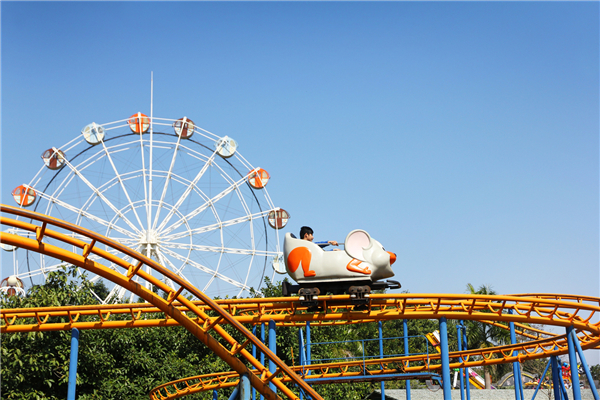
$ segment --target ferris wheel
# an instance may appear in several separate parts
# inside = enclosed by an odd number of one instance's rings
[[[21,185],[13,190],[13,197],[19,205],[78,225],[104,235],[148,256],[174,272],[210,296],[244,296],[253,288],[258,290],[266,278],[282,268],[279,234],[290,216],[286,211],[274,205],[266,188],[271,178],[266,170],[251,165],[238,151],[238,143],[230,137],[220,137],[197,126],[187,117],[177,119],[151,118],[139,112],[126,119],[104,124],[90,123],[68,143],[42,151],[42,167],[30,183]],[[22,249],[2,246],[4,250],[13,252],[13,275],[26,285],[42,283],[48,273],[62,267],[60,261]],[[122,300],[134,301],[133,294],[97,276],[91,276],[97,298],[103,302]],[[31,233],[18,232],[25,237]]]

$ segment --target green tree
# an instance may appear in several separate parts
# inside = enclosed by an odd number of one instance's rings
[[[590,367],[590,372],[594,380],[599,380],[600,382],[600,364],[595,365]]]
[[[147,399],[148,392],[159,384],[182,378],[212,372],[227,371],[231,369],[183,327],[172,327],[104,330],[87,330],[80,332],[80,339],[77,378],[77,397],[82,400],[95,399]],[[70,352],[70,332],[66,331],[51,332],[14,333],[2,335],[1,353],[2,399],[65,399],[67,392],[69,356]],[[78,277],[75,268],[61,270],[50,273],[45,284],[29,288],[26,297],[1,297],[1,307],[8,308],[42,307],[72,304],[92,304],[98,302],[89,290],[93,285],[84,277]],[[210,392],[191,397],[203,399],[213,398]],[[226,399],[231,391],[224,391],[218,395]],[[160,318],[160,314],[147,316],[147,318]],[[93,321],[95,317],[80,320]]]
[[[77,380],[78,399],[147,399],[148,392],[158,385],[185,377],[230,370],[229,366],[217,357],[195,337],[182,327],[172,327],[102,330],[81,331]],[[62,399],[66,397],[70,346],[70,331],[4,334],[2,338],[1,355],[2,399]],[[313,345],[312,352],[313,363],[335,359],[348,360],[379,356],[378,323],[328,326],[311,325],[312,343],[329,342],[322,345]],[[90,289],[101,293],[102,287],[91,283],[74,268],[64,267],[60,270],[50,273],[45,284],[30,288],[26,297],[2,297],[0,306],[7,308],[42,307],[98,303],[97,298],[92,295]],[[411,354],[431,354],[437,352],[425,338],[425,334],[439,329],[439,320],[408,320],[409,350]],[[380,386],[378,382],[316,385],[318,392],[325,398],[362,399]],[[297,327],[281,327],[277,327],[277,355],[288,365],[299,365],[300,352]],[[404,354],[403,324],[401,319],[383,322],[383,337],[392,339],[384,340],[384,355]],[[504,339],[505,331],[497,332],[492,328],[468,321],[470,348],[501,343]],[[252,296],[281,297],[280,285],[267,280],[261,292],[252,291]],[[449,346],[451,351],[456,350],[456,324],[448,320]],[[242,342],[241,334],[228,325],[223,325],[223,329]],[[404,387],[404,381],[386,382],[386,388]],[[220,390],[219,399],[227,399],[232,390]],[[191,397],[201,399],[213,398],[210,392]],[[98,317],[89,317],[79,319],[83,321],[95,321]],[[162,313],[145,317],[162,319]],[[479,292],[494,293],[488,287]],[[65,318],[56,318],[55,322],[67,322]],[[260,325],[256,332],[260,336]]]
[[[466,321],[468,347],[471,349],[483,348],[487,348],[510,343],[510,332],[499,327],[476,321]],[[490,366],[483,366],[485,376],[486,388],[493,379],[496,380],[510,370],[510,365],[506,364]],[[467,283],[467,293],[481,295],[497,295],[490,285],[482,285],[476,289],[471,283]]]
[[[3,335],[1,354],[2,392],[3,398],[11,399],[16,398],[30,399],[63,397],[61,388],[66,388],[68,376],[68,365],[70,341],[70,332],[31,332]],[[50,273],[45,284],[31,287],[25,297],[9,296],[3,296],[0,303],[3,308],[48,307],[70,304],[84,304],[95,303],[96,299],[89,292],[90,284],[85,279],[81,285],[75,280],[76,271],[73,267],[69,270],[64,266],[59,270]]]

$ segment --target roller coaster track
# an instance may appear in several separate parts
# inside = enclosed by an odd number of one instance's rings
[[[380,380],[391,374],[432,372],[441,370],[439,354],[417,355],[294,367],[286,366],[242,325],[273,321],[282,326],[302,326],[309,320],[313,326],[371,322],[400,319],[436,319],[475,320],[506,328],[506,323],[513,322],[520,330],[516,333],[529,340],[518,344],[450,353],[451,368],[470,367],[536,359],[568,353],[566,337],[531,328],[524,324],[573,326],[583,349],[596,348],[600,345],[600,299],[593,297],[546,294],[522,294],[503,296],[436,294],[373,294],[366,310],[356,310],[347,296],[319,296],[322,312],[310,313],[299,305],[297,298],[262,298],[213,301],[195,288],[185,286],[186,282],[146,257],[97,234],[46,216],[7,206],[0,206],[2,212],[20,215],[37,221],[42,226],[1,217],[0,223],[36,233],[37,240],[2,233],[1,242],[44,253],[91,271],[127,288],[152,304],[127,304],[53,307],[30,309],[1,309],[2,333],[17,332],[79,329],[105,329],[183,325],[232,367],[233,371],[186,378],[157,387],[149,395],[154,399],[175,398],[202,391],[236,386],[242,373],[250,374],[251,384],[268,398],[275,398],[267,384],[272,380],[283,394],[292,399],[298,398],[285,384],[298,385],[312,398],[321,398],[304,382],[319,379],[321,384],[330,379],[358,377]],[[272,374],[245,349],[250,343],[277,364],[277,372]],[[141,265],[147,265],[181,285],[177,293],[142,270]],[[169,294],[163,299],[132,280],[136,274]],[[81,255],[44,243],[45,236],[81,249]],[[247,338],[240,344],[222,329],[221,324],[231,324]],[[89,259],[91,253],[125,269],[124,275]],[[137,265],[95,247],[96,243],[102,243],[137,261]],[[90,239],[90,243],[46,228],[49,224]],[[191,302],[180,294],[184,288],[202,301]],[[220,335],[231,348],[220,345],[210,333]],[[235,357],[240,353],[254,369],[247,368]]]
[[[162,312],[159,308],[147,303],[128,303],[124,304],[69,306],[10,309],[0,309],[0,333],[67,330],[74,328],[83,329],[111,329],[145,327],[178,326],[178,322]],[[348,296],[329,296],[329,305],[323,313],[309,314],[306,308],[298,306],[298,299],[294,297],[214,300],[241,323],[263,323],[273,319],[279,326],[303,326],[307,320],[314,325],[345,325],[378,321],[384,319],[398,319],[397,313],[390,315],[389,310],[377,308],[377,303],[371,303],[371,309],[367,311],[356,310],[348,301]],[[538,339],[542,335],[551,336],[555,334],[521,324],[516,322],[517,327],[523,328],[517,334],[533,339]],[[189,312],[188,308],[175,301],[171,304],[182,312]],[[199,301],[191,302],[205,312],[211,309]],[[335,319],[339,313],[351,313],[352,319]],[[508,329],[506,325],[493,321],[479,320],[482,322]],[[345,305],[332,307],[333,300],[346,303]],[[407,295],[385,295],[386,298],[393,297],[406,297]],[[147,319],[160,313],[162,318]]]
[[[599,325],[588,322],[598,310],[598,299],[563,295],[561,301],[552,295],[538,295],[527,298],[523,296],[423,295],[415,294],[387,295],[373,295],[369,310],[354,311],[347,296],[327,296],[328,305],[324,313],[307,314],[305,309],[297,306],[297,298],[242,299],[217,301],[222,308],[229,311],[240,323],[254,324],[273,320],[279,325],[292,325],[303,326],[307,320],[314,325],[326,325],[344,323],[360,323],[407,318],[437,318],[472,319],[509,329],[505,324],[490,319],[490,310],[503,315],[508,322],[513,321],[518,328],[517,334],[533,340],[512,345],[450,353],[451,360],[462,356],[463,362],[452,362],[451,368],[470,367],[503,363],[565,354],[568,350],[565,335],[557,335],[526,326],[520,322],[540,322],[532,313],[546,318],[544,323],[548,324],[578,327],[578,336],[583,348],[590,348],[598,346]],[[171,318],[145,320],[142,316],[162,312],[158,308],[145,304],[121,304],[113,305],[79,306],[27,309],[0,310],[4,323],[2,332],[49,330],[64,330],[76,327],[83,329],[108,329],[132,327],[169,326],[178,324]],[[320,364],[291,368],[306,381],[319,379],[319,383],[324,383],[333,377],[339,382],[341,378],[386,379],[381,377],[401,372],[406,374],[428,372],[438,372],[441,367],[439,354],[433,354],[338,363]],[[220,389],[237,385],[239,376],[236,372],[229,372],[192,377],[161,385],[151,392],[152,399],[172,398],[205,390]],[[183,313],[190,311],[183,304],[174,304]],[[500,312],[507,310],[519,311],[513,315]],[[60,317],[66,322],[50,322]],[[207,307],[196,301],[197,307]],[[90,317],[93,321],[78,321]],[[282,378],[285,383],[289,382],[290,378]],[[125,320],[110,320],[125,317]],[[457,302],[456,297],[463,298]]]
[[[312,388],[229,313],[210,298],[180,277],[147,257],[117,242],[78,226],[49,216],[5,205],[0,205],[0,212],[30,219],[31,223],[0,216],[0,224],[35,233],[35,239],[4,232],[0,235],[0,242],[47,255],[90,271],[123,287],[157,307],[191,332],[224,361],[238,374],[248,374],[251,385],[268,399],[280,399],[278,395],[268,387],[270,382],[286,396],[293,399],[299,398],[283,382],[280,376],[286,376],[309,396],[315,399],[322,399]],[[252,344],[277,366],[273,374],[245,348]],[[216,319],[211,319],[208,314],[190,301],[181,293],[185,290],[200,300],[216,314]],[[173,281],[179,288],[176,292],[159,279],[143,271],[145,266],[151,268],[155,273]],[[222,328],[222,321],[232,325],[246,340],[242,343],[237,341]],[[135,276],[168,293],[166,300],[134,280]],[[50,243],[60,242],[81,250],[81,255]],[[172,305],[176,299],[190,310],[185,314]],[[122,273],[90,258],[91,254],[109,265],[122,268]],[[117,251],[121,257],[100,248],[100,244]],[[259,373],[251,373],[249,368],[240,357]],[[70,234],[61,233],[58,229],[69,232]],[[221,344],[221,340],[227,345]]]

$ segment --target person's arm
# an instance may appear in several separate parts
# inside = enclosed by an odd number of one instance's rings
[[[323,249],[329,245],[338,246],[338,242],[336,241],[321,241],[319,242],[312,242],[314,243],[321,247]]]

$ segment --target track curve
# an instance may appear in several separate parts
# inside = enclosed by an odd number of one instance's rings
[[[152,399],[170,399],[202,391],[236,386],[241,373],[248,373],[253,386],[268,398],[277,396],[267,388],[270,380],[289,398],[298,398],[285,384],[297,384],[309,395],[316,399],[320,398],[305,381],[319,378],[356,376],[366,372],[373,377],[398,372],[413,373],[441,370],[440,355],[393,357],[368,361],[321,364],[299,367],[286,366],[241,324],[255,324],[274,320],[278,325],[300,326],[308,322],[323,325],[361,323],[399,319],[437,319],[441,318],[479,321],[508,329],[506,324],[513,322],[520,329],[519,334],[531,340],[511,345],[449,353],[451,358],[462,358],[462,362],[454,361],[449,367],[456,368],[496,364],[560,355],[568,353],[566,336],[529,328],[525,324],[541,324],[574,328],[583,349],[597,348],[600,344],[600,298],[563,294],[520,294],[501,296],[450,294],[372,294],[367,310],[355,310],[348,296],[318,296],[323,312],[311,313],[299,306],[297,298],[278,298],[234,299],[214,301],[150,259],[102,236],[56,219],[17,208],[1,205],[0,210],[4,213],[23,216],[39,223],[33,224],[2,217],[1,224],[36,232],[37,241],[2,232],[0,242],[22,247],[47,254],[100,274],[130,290],[152,304],[130,304],[52,307],[32,309],[0,309],[3,324],[0,328],[1,333],[32,331],[78,329],[105,329],[183,325],[232,367],[233,371],[187,378],[164,384],[149,393]],[[272,374],[245,349],[251,343],[277,364],[278,372]],[[176,293],[157,279],[143,272],[142,265],[147,265],[181,285]],[[137,274],[170,295],[164,299],[130,279]],[[221,328],[224,323],[231,324],[246,337],[245,343],[238,343]],[[124,275],[87,258],[91,253],[125,269]],[[82,250],[80,255],[44,242],[45,238],[63,242]],[[135,260],[136,264],[95,247],[95,243],[102,243]],[[50,226],[76,233],[89,242],[47,228]],[[181,295],[183,288],[202,300],[193,302]],[[221,346],[210,334],[219,334],[232,348]],[[164,318],[145,320],[142,316],[148,313],[163,313]],[[235,357],[238,353],[247,359],[253,370],[245,366]],[[128,320],[110,319],[117,316],[130,315]],[[57,317],[67,318],[69,322],[56,322]],[[218,313],[213,318],[207,314],[212,311]],[[187,317],[190,312],[194,314],[194,318]]]
[[[299,398],[277,376],[287,376],[306,393],[315,399],[322,399],[313,389],[229,313],[207,296],[182,278],[145,256],[99,234],[49,216],[6,205],[0,205],[0,212],[29,219],[32,223],[12,219],[4,216],[0,217],[0,224],[18,228],[35,233],[36,239],[31,239],[4,232],[0,235],[0,242],[41,253],[69,263],[97,274],[123,287],[159,308],[163,312],[176,320],[205,344],[239,374],[248,374],[251,384],[267,399],[281,398],[268,387],[270,381],[289,398]],[[250,344],[255,345],[265,356],[277,366],[277,371],[273,374],[245,349]],[[195,296],[217,314],[216,320],[211,320],[207,314],[182,295],[183,289]],[[237,329],[246,339],[244,343],[239,343],[218,324],[224,320]],[[168,298],[164,299],[132,279],[135,275],[168,293]],[[177,284],[180,288],[175,291],[158,279],[142,270],[146,266]],[[190,317],[173,306],[175,299],[187,306],[194,316]],[[92,254],[108,264],[123,268],[123,274],[89,258]],[[65,244],[82,250],[82,255],[50,243]],[[260,372],[259,376],[252,373],[238,355],[243,357],[251,366]],[[118,252],[122,257],[99,248],[100,244]],[[215,338],[214,334],[218,335],[231,347],[227,348]],[[58,229],[75,234],[82,239],[60,232]]]

